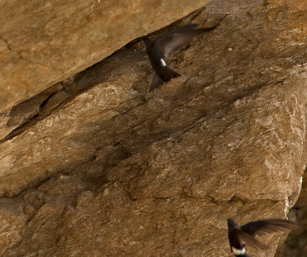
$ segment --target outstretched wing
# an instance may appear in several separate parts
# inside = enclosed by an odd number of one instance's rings
[[[240,227],[240,229],[248,234],[253,236],[255,235],[259,235],[259,236],[272,233],[277,232],[294,229],[299,227],[298,224],[288,220],[284,219],[268,219],[264,220],[260,220],[252,222],[250,222]]]
[[[251,247],[260,249],[264,250],[268,248],[268,246],[264,244],[257,240],[252,236],[239,229],[235,229],[236,232],[240,241],[241,245],[245,245],[245,244]]]
[[[166,58],[177,48],[182,45],[193,37],[200,34],[210,30],[212,30],[216,27],[195,29],[198,25],[199,24],[189,24],[182,26],[164,34],[156,41],[165,58]]]

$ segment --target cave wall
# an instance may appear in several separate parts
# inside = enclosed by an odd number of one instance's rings
[[[33,18],[27,14],[36,9],[42,18],[47,11],[54,33],[48,39],[40,39],[39,34],[31,40],[31,34],[12,32],[3,40],[6,68],[1,70],[0,82],[3,88],[0,130],[0,201],[1,231],[0,254],[7,256],[231,256],[227,240],[226,218],[231,217],[241,223],[257,218],[286,217],[291,207],[305,197],[305,183],[300,197],[304,171],[306,167],[306,104],[307,100],[306,73],[306,5],[300,1],[229,1],[215,0],[206,5],[207,1],[194,1],[192,5],[180,0],[176,6],[167,1],[137,2],[128,8],[120,2],[94,1],[74,6],[67,0],[50,10],[50,6],[31,5],[36,1],[22,3],[16,10],[25,14],[25,18],[20,17],[0,31],[0,39],[9,26],[23,22],[35,28]],[[168,25],[170,26],[150,35],[153,39],[173,27],[194,22],[206,27],[218,25],[216,29],[197,37],[170,57],[169,65],[182,75],[152,92],[147,92],[153,74],[141,40],[135,38]],[[262,239],[271,244],[267,251],[248,250],[251,256],[273,256],[281,240],[279,234]],[[47,49],[51,37],[56,34],[61,39],[57,42],[59,57],[40,54],[38,45]],[[30,42],[22,47],[31,49],[33,62],[25,61],[17,44],[19,37]],[[301,253],[306,239],[304,226],[295,236],[301,236],[300,246],[295,253]],[[300,222],[306,216],[303,210],[301,216],[291,214],[291,218]],[[2,6],[10,9],[15,2],[2,1]],[[53,58],[64,59],[59,67],[51,62]],[[89,25],[80,28],[80,22],[88,19]],[[11,74],[26,74],[22,81]],[[289,250],[285,244],[278,254],[283,254]],[[132,19],[137,11],[143,14],[137,19]],[[102,39],[101,31],[108,34],[106,41]],[[62,30],[58,24],[71,24]],[[113,23],[103,22],[109,15]],[[91,11],[90,18],[81,10]],[[107,14],[102,15],[99,3]],[[150,3],[158,8],[147,8]],[[70,19],[74,14],[81,19]],[[121,15],[123,7],[126,15]],[[17,91],[9,83],[16,85]]]

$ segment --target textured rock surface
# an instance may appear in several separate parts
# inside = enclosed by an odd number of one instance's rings
[[[292,218],[297,220],[301,225],[302,229],[293,233],[289,236],[285,242],[278,250],[277,257],[289,257],[287,256],[296,257],[303,257],[307,256],[307,199],[307,173],[305,169],[303,181],[303,185],[301,193],[298,201],[290,212],[289,216]]]
[[[210,0],[195,0],[191,1],[181,0],[175,2],[170,0],[152,0],[142,1],[110,0],[106,1],[96,0],[86,1],[64,0],[33,1],[1,0],[0,5],[0,21],[1,25],[0,32],[0,113],[18,103],[42,91],[54,83],[62,80],[96,63],[124,45],[128,41],[162,27],[180,18],[205,5]]]
[[[306,105],[307,101],[305,7],[300,1],[213,1],[204,10],[195,13],[174,25],[197,22],[204,26],[221,23],[215,30],[194,39],[192,43],[170,57],[170,66],[183,75],[151,93],[147,92],[153,74],[142,43],[135,41],[100,63],[52,87],[5,113],[1,122],[0,167],[0,192],[3,197],[0,202],[1,230],[0,252],[6,256],[231,256],[227,240],[226,217],[234,217],[240,224],[253,219],[269,217],[285,217],[298,198],[303,172],[306,166]],[[279,240],[278,234],[262,240],[272,244],[269,250],[256,252],[249,248],[250,256],[274,256]]]

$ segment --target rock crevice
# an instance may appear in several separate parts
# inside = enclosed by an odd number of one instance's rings
[[[104,31],[111,37],[98,52],[90,36],[101,32],[96,26],[101,17],[101,9],[92,8],[80,13],[80,17],[94,24],[82,38],[83,29],[72,34],[81,36],[76,53],[77,61],[68,54],[60,69],[66,72],[62,75],[41,71],[40,77],[25,84],[42,85],[39,89],[15,95],[1,105],[0,140],[0,234],[4,243],[0,245],[0,253],[4,256],[206,256],[232,256],[227,239],[226,218],[232,217],[242,223],[261,218],[286,217],[292,206],[299,200],[290,214],[291,219],[304,222],[300,215],[306,216],[303,201],[306,189],[302,179],[306,165],[306,111],[307,101],[305,7],[298,1],[232,1],[214,0],[205,7],[186,17],[194,8],[204,7],[202,1],[196,1],[179,14],[175,12],[186,1],[179,1],[176,7],[168,0],[147,3],[157,6],[155,14],[142,3],[136,2],[127,9],[127,20],[134,12],[145,12],[141,16],[148,22],[139,27],[129,22],[126,35],[120,28],[117,32]],[[152,92],[148,92],[153,73],[142,42],[138,37],[167,25],[180,17],[184,18],[149,36],[156,39],[163,32],[187,23],[198,23],[201,27],[221,23],[216,29],[195,38],[171,56],[168,64],[182,75]],[[279,234],[263,239],[271,247],[265,251],[247,250],[251,256],[274,256],[279,243]],[[120,8],[115,4],[106,9],[115,20],[122,20]],[[171,15],[163,23],[161,19],[149,25],[151,17],[163,17],[165,13]],[[88,66],[115,51],[109,57],[84,70]],[[116,44],[109,46],[119,35],[123,35]],[[289,250],[280,247],[280,257]],[[50,25],[47,33],[58,33]],[[303,250],[299,249],[290,256],[298,256]],[[61,24],[56,15],[51,22]],[[2,40],[8,49],[15,48]],[[47,2],[41,13],[50,7]],[[301,244],[305,242],[303,228]],[[290,238],[287,245],[294,245]],[[65,9],[70,1],[64,1]],[[91,57],[92,46],[96,49]],[[26,68],[18,66],[15,71]]]

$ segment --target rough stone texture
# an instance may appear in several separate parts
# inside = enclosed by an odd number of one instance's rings
[[[133,39],[160,28],[180,18],[205,5],[210,0],[180,0],[176,1],[168,0],[136,0],[132,1],[120,0],[93,0],[89,1],[77,0],[50,0],[44,1],[36,0],[32,1],[24,0],[1,0],[0,5],[0,61],[0,113],[20,102],[39,93],[54,83],[58,82],[88,67],[101,60]]]
[[[301,225],[303,229],[295,232],[290,235],[285,242],[278,250],[277,257],[289,257],[287,256],[296,257],[307,257],[307,229],[306,231],[307,225],[307,173],[305,169],[302,189],[298,201],[290,212],[289,217],[297,220]]]
[[[242,224],[253,219],[271,217],[285,217],[298,198],[303,174],[306,167],[306,110],[307,98],[306,57],[306,6],[300,1],[229,1],[215,0],[203,10],[197,12],[173,25],[197,22],[203,26],[220,24],[215,30],[198,37],[171,57],[168,64],[182,75],[149,94],[148,89],[153,74],[142,43],[137,39],[103,61],[19,104],[4,114],[1,122],[0,167],[0,213],[2,222],[0,252],[5,256],[185,256],[231,256],[227,240],[226,217],[232,217]],[[279,243],[279,234],[262,239],[271,244],[268,251],[248,250],[251,256],[266,257],[273,256]],[[150,35],[156,38],[161,31]]]

